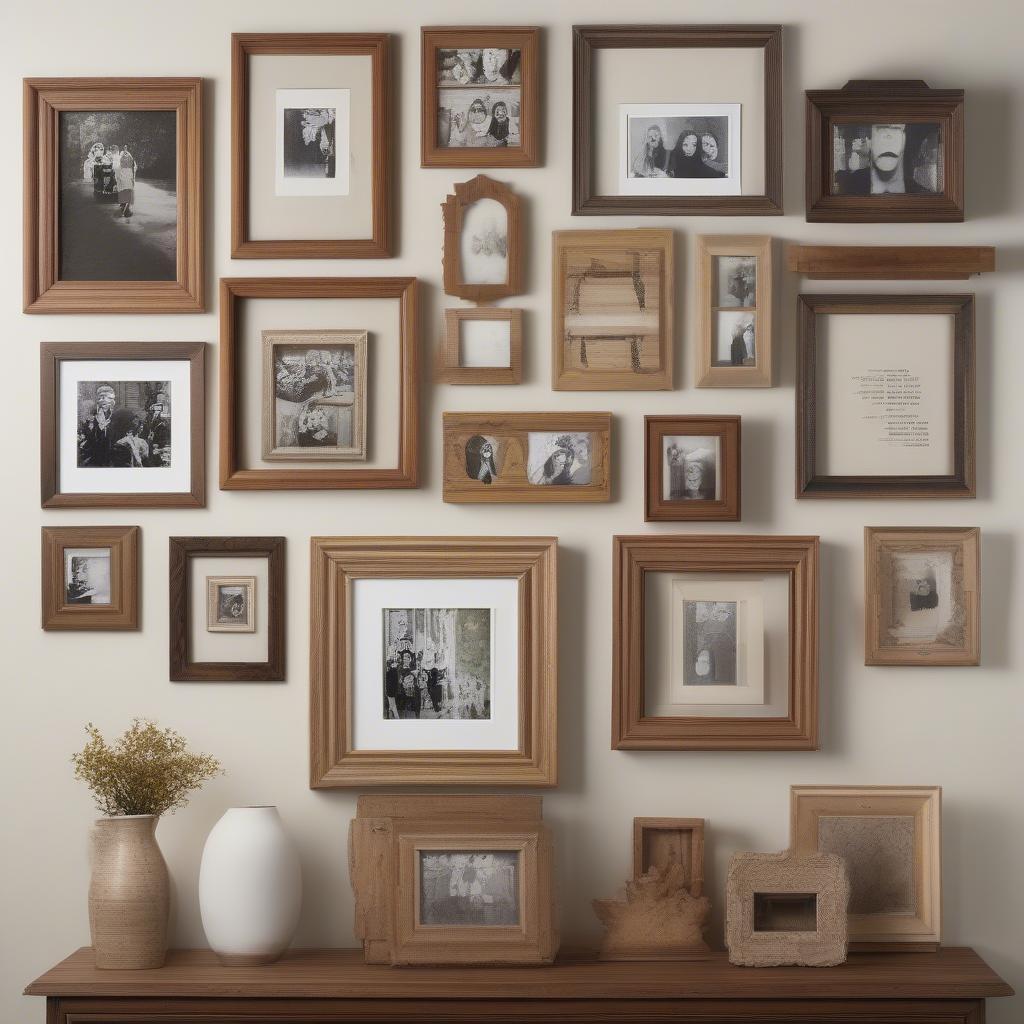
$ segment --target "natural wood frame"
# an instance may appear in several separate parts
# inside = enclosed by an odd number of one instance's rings
[[[221,682],[280,681],[285,678],[286,631],[285,626],[285,537],[178,537],[170,536],[169,541],[169,677],[172,682]],[[195,599],[190,582],[190,561],[198,557],[267,558],[267,604],[268,654],[266,662],[196,662],[191,659],[191,608]],[[197,598],[206,604],[206,594]]]
[[[787,270],[806,276],[812,280],[967,280],[970,276],[995,271],[995,246],[846,246],[791,243],[786,248]]]
[[[774,353],[772,341],[774,320],[774,297],[775,285],[772,254],[773,245],[771,236],[715,236],[697,237],[697,270],[698,326],[695,376],[697,387],[772,387],[774,375]],[[714,302],[717,285],[715,266],[716,257],[753,256],[757,261],[754,316],[756,362],[754,366],[714,366],[714,357],[718,311],[747,312],[752,307],[718,307]]]
[[[541,29],[536,27],[422,27],[421,35],[421,166],[459,168],[482,167],[535,167],[540,165],[540,45]],[[437,142],[438,116],[438,93],[436,55],[439,49],[495,46],[506,49],[519,49],[521,53],[520,76],[520,147],[468,148],[440,147]]]
[[[914,877],[917,909],[915,914],[895,914],[848,915],[850,949],[869,950],[878,949],[933,950],[938,948],[941,938],[941,786],[800,786],[790,788],[790,848],[797,851],[814,851],[818,849],[818,817],[824,815],[832,816],[848,814],[858,816],[913,815],[915,819]]]
[[[455,384],[490,385],[519,384],[522,378],[522,309],[501,307],[477,307],[473,308],[449,308],[444,311],[444,332],[438,351],[435,379],[438,383]],[[510,361],[508,367],[468,367],[461,365],[461,326],[464,321],[495,320],[507,321],[510,326]]]
[[[704,853],[705,819],[700,818],[644,817],[634,817],[633,822],[633,880],[638,880],[648,869],[645,851],[648,834],[659,832],[670,832],[689,837],[688,841],[690,850],[690,870],[688,890],[693,897],[701,897],[703,889],[704,873],[703,867]]]
[[[445,413],[442,418],[442,465],[443,501],[451,503],[536,503],[607,502],[611,495],[611,432],[612,418],[610,413]],[[590,484],[570,485],[532,485],[528,479],[528,436],[530,432],[591,433],[594,437],[591,454],[592,480]],[[457,436],[468,432],[487,435],[525,435],[517,439],[522,457],[524,479],[485,485],[468,477],[465,462],[465,445]]]
[[[850,80],[839,90],[810,90],[806,92],[806,218],[808,222],[962,222],[964,218],[964,90],[931,89],[921,80]],[[834,122],[867,123],[875,119],[903,123],[940,123],[943,158],[943,193],[934,195],[841,196],[832,194],[833,150],[831,129]]]
[[[865,583],[865,665],[977,666],[980,662],[980,604],[981,588],[980,529],[967,527],[864,527]],[[886,605],[882,596],[883,560],[889,555],[915,551],[947,550],[958,560],[963,574],[963,598],[965,606],[964,639],[959,646],[936,641],[888,646],[882,644],[882,618]]]
[[[612,629],[613,652],[612,749],[645,750],[695,749],[704,750],[813,750],[818,748],[818,614],[819,540],[816,536],[658,535],[613,536],[613,606]],[[645,712],[645,636],[644,585],[647,572],[785,573],[789,580],[789,687],[788,714],[784,717],[647,716]]]
[[[43,630],[134,630],[139,628],[139,586],[138,545],[140,530],[138,526],[45,527],[41,529],[42,616],[41,622]],[[106,605],[79,605],[66,603],[64,596],[66,587],[64,554],[65,548],[110,548],[110,603]]]
[[[396,137],[391,35],[387,33],[233,33],[231,39],[232,76],[231,105],[232,114],[231,141],[231,254],[232,258],[295,259],[330,258],[387,258],[394,255],[395,221],[392,172],[389,157]],[[372,227],[369,239],[253,239],[249,237],[249,133],[248,58],[269,55],[342,56],[370,56],[372,64]]]
[[[24,257],[23,312],[32,313],[197,313],[205,311],[204,284],[203,141],[202,78],[29,78],[24,80]],[[77,110],[175,110],[176,118],[177,273],[175,281],[64,281],[59,278],[60,112]]]
[[[928,294],[904,295],[882,294],[806,294],[798,296],[796,419],[796,498],[975,498],[975,340],[974,296],[970,294]],[[831,314],[926,314],[951,315],[954,319],[953,365],[950,370],[953,388],[953,428],[954,472],[949,475],[820,475],[816,468],[817,407],[817,316]]]
[[[205,506],[205,342],[43,342],[40,346],[40,371],[41,507],[46,508],[195,508]],[[61,362],[69,361],[170,360],[187,360],[190,365],[189,413],[191,442],[189,491],[170,493],[65,493],[60,491],[60,394]]]
[[[206,576],[207,596],[207,632],[248,633],[255,632],[256,578],[252,576]],[[240,625],[217,622],[218,591],[221,586],[232,586],[245,586],[249,590],[246,620]]]
[[[741,517],[741,416],[645,416],[645,522],[739,521]],[[666,435],[701,436],[717,436],[719,440],[719,457],[716,467],[716,474],[720,487],[720,498],[716,500],[677,500],[664,498],[664,464],[662,440]]]
[[[220,489],[225,490],[267,490],[412,488],[418,486],[418,421],[419,409],[417,279],[406,277],[355,278],[224,278],[220,285]],[[366,298],[399,299],[400,335],[398,341],[400,361],[399,439],[398,466],[391,468],[259,469],[243,468],[240,464],[240,432],[237,369],[239,361],[237,327],[239,302],[249,298],[326,299]]]
[[[633,229],[561,230],[552,232],[552,296],[551,303],[552,325],[552,390],[670,390],[674,387],[673,374],[675,339],[675,296],[674,233],[671,228],[637,228]],[[561,271],[562,257],[574,249],[620,252],[638,249],[655,250],[660,257],[659,318],[659,368],[654,371],[567,369],[565,362],[565,308],[568,283]]]
[[[572,215],[650,215],[667,216],[690,215],[781,215],[783,211],[783,69],[781,25],[598,25],[573,27],[573,132]],[[764,109],[765,191],[763,195],[714,196],[631,196],[594,194],[592,166],[593,107],[593,50],[599,49],[692,48],[755,48],[764,50]]]
[[[312,537],[311,542],[310,705],[310,783],[311,789],[404,784],[555,786],[557,779],[557,539],[552,537],[372,537],[344,538]],[[519,745],[517,750],[451,751],[356,750],[352,742],[353,665],[349,655],[353,580],[383,577],[421,579],[514,577],[518,580],[519,628]]]

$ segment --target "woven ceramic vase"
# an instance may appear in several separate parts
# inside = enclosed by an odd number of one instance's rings
[[[97,968],[129,970],[149,969],[163,967],[168,944],[170,893],[168,870],[155,837],[158,818],[153,815],[104,817],[96,822],[91,832],[92,871],[88,899],[91,939]]]

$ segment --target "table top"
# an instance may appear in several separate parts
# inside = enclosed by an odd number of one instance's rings
[[[826,968],[744,968],[729,964],[725,953],[711,953],[710,959],[697,962],[603,962],[590,951],[564,951],[552,967],[395,967],[365,964],[360,949],[292,950],[274,964],[259,966],[223,966],[210,950],[171,950],[164,967],[156,970],[97,970],[90,947],[82,947],[37,979],[25,990],[28,995],[76,997],[183,997],[374,999],[859,999],[962,999],[1013,995],[1013,990],[971,948],[943,947],[936,952],[904,953],[853,953],[844,965]]]

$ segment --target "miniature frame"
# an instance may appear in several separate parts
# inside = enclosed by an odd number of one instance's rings
[[[773,383],[773,309],[774,281],[771,238],[767,236],[699,236],[697,240],[699,321],[696,360],[696,382],[698,387],[771,387]]]
[[[638,817],[633,819],[633,877],[636,881],[653,867],[663,872],[675,863],[681,865],[688,890],[693,897],[701,896],[703,888],[703,868],[705,820],[701,818],[684,818]]]
[[[645,521],[738,521],[741,517],[741,418],[737,416],[645,416]]]
[[[445,326],[435,376],[437,382],[451,384],[519,384],[522,377],[522,309],[495,307],[445,309]]]
[[[454,413],[443,413],[443,500],[452,503],[545,503],[609,501],[611,490],[611,414],[603,413]]]
[[[251,576],[208,576],[206,580],[207,590],[207,631],[212,632],[254,632],[256,628],[255,615],[256,589],[256,578]]]
[[[667,390],[673,387],[674,309],[673,232],[669,229],[608,230],[557,231],[552,234],[552,389],[557,390]]]
[[[927,665],[972,666],[980,663],[980,530],[974,528],[903,527],[866,527],[864,535],[865,563],[865,665]]]
[[[139,628],[138,540],[140,531],[138,526],[115,527],[43,527],[41,532],[42,544],[42,629],[47,630],[132,630]]]
[[[806,219],[810,222],[959,222],[964,220],[964,91],[931,89],[922,81],[851,80],[840,90],[815,90],[806,92]]]
[[[820,851],[839,854],[845,861],[850,884],[849,935],[851,949],[924,950],[937,948],[941,938],[941,787],[924,786],[792,786],[791,791],[790,849],[800,852]]]

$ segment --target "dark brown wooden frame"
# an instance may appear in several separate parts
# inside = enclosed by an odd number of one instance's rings
[[[808,222],[959,222],[964,220],[964,91],[931,89],[921,80],[851,80],[840,90],[811,90],[806,92],[806,218]],[[856,123],[876,118],[901,122],[936,122],[942,126],[943,192],[934,196],[919,195],[845,196],[832,194],[832,124],[838,122]]]
[[[613,664],[612,749],[777,750],[813,750],[818,748],[818,582],[819,538],[814,536],[644,535],[613,537]],[[646,716],[645,711],[645,631],[644,586],[647,572],[783,573],[788,576],[790,593],[789,642],[789,713],[784,717]]]
[[[202,89],[201,78],[30,78],[24,80],[24,257],[23,308],[26,313],[193,313],[204,312],[204,251]],[[60,112],[78,110],[174,110],[176,114],[177,272],[175,281],[64,281],[59,279],[59,198],[60,194],[59,133]]]
[[[816,294],[798,296],[797,384],[796,395],[796,498],[975,498],[975,361],[974,296],[970,294]],[[954,473],[947,476],[819,475],[816,469],[817,363],[817,318],[819,314],[948,314],[954,317],[953,388],[953,423]]]
[[[710,521],[739,521],[741,516],[741,416],[670,416],[645,416],[645,522]],[[662,439],[666,434],[718,436],[720,440],[719,458],[716,470],[720,484],[721,497],[717,500],[667,500],[663,498],[663,476]]]
[[[94,527],[41,527],[42,607],[42,629],[49,630],[134,630],[139,628],[139,597],[138,542],[140,530],[137,526],[98,526]],[[66,603],[63,596],[66,585],[63,552],[67,547],[84,548],[109,548],[111,559],[111,599],[109,605],[72,605]]]
[[[459,168],[484,167],[534,167],[540,165],[540,29],[535,27],[481,27],[422,27],[421,35],[421,166]],[[436,51],[443,48],[496,46],[521,50],[520,147],[466,148],[438,147],[437,142],[438,89],[436,71]]]
[[[450,384],[499,385],[520,383],[522,375],[522,309],[503,307],[464,307],[444,310],[445,326],[438,352],[435,376],[436,382]],[[510,327],[510,359],[508,367],[462,366],[460,360],[461,325],[463,321],[494,320],[508,322]]]
[[[995,270],[995,246],[849,246],[790,243],[786,250],[787,269],[813,280],[967,280],[970,276]]]
[[[220,285],[221,328],[220,363],[220,489],[225,490],[259,490],[412,488],[418,486],[418,340],[417,279],[397,277],[361,278],[263,278],[222,278]],[[247,298],[326,299],[371,298],[400,300],[400,381],[398,465],[394,468],[256,469],[241,468],[239,461],[241,425],[238,421],[237,338],[236,331],[239,302]]]
[[[386,258],[394,255],[394,223],[393,180],[390,161],[397,136],[391,62],[391,35],[385,33],[233,33],[231,43],[232,65],[232,175],[231,254],[233,258],[299,259],[316,258]],[[248,61],[250,56],[293,55],[369,56],[372,61],[372,130],[373,142],[372,201],[372,230],[370,239],[274,239],[254,240],[249,237],[248,124]]]
[[[286,643],[285,614],[285,537],[175,537],[169,537],[169,680],[176,682],[215,682],[280,681],[285,678],[285,647]],[[192,604],[197,598],[205,609],[207,594],[193,595],[189,579],[189,566],[191,558],[204,557],[266,557],[268,564],[268,592],[266,600],[268,612],[268,657],[266,662],[196,662],[191,659],[190,633]]]
[[[783,118],[782,25],[597,25],[573,27],[573,150],[572,215],[651,215],[666,216],[689,215],[781,215],[783,211]],[[592,63],[593,49],[698,48],[755,48],[764,50],[765,162],[765,193],[761,195],[717,196],[641,196],[595,195],[592,169],[593,98]]]
[[[41,504],[43,508],[192,508],[205,506],[205,342],[45,342],[40,345],[41,483]],[[60,470],[59,459],[60,366],[64,360],[85,361],[135,360],[188,360],[190,364],[190,491],[177,493],[64,493],[59,491]]]

